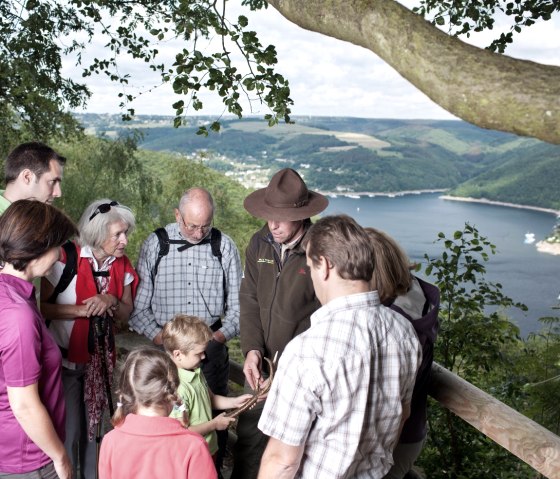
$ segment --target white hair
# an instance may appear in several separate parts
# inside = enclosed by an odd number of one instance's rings
[[[119,204],[110,207],[109,211],[105,213],[97,212],[93,218],[91,217],[96,211],[99,206],[105,204],[109,205],[113,200],[105,198],[96,200],[87,206],[78,223],[79,235],[78,241],[81,246],[88,246],[94,249],[99,249],[106,240],[109,233],[110,226],[116,222],[121,221],[127,224],[129,234],[135,229],[135,218],[130,208]]]
[[[179,211],[183,212],[186,205],[191,202],[195,200],[200,200],[204,199],[210,204],[213,214],[215,210],[214,200],[212,196],[209,191],[203,188],[198,187],[194,187],[185,191],[181,197],[179,203],[178,207]]]

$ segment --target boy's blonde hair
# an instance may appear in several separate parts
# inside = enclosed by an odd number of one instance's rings
[[[178,350],[185,354],[193,350],[196,345],[206,344],[212,339],[213,335],[211,330],[206,323],[197,317],[183,314],[176,314],[173,319],[165,324],[162,331],[162,335],[163,347],[168,354],[172,354],[174,350]]]

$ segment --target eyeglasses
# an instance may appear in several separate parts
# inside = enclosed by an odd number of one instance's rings
[[[111,207],[117,206],[120,204],[116,201],[112,201],[109,203],[104,203],[98,206],[93,213],[89,218],[90,222],[97,214],[102,213],[102,214],[106,213],[110,211]]]
[[[182,221],[185,228],[189,233],[193,233],[197,230],[201,232],[202,234],[206,234],[212,227],[212,221],[210,224],[204,225],[196,225],[184,222],[184,218],[180,215]]]

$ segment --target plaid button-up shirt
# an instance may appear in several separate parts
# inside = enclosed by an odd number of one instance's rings
[[[231,238],[222,233],[220,248],[222,255],[222,265],[212,253],[210,243],[199,244],[179,252],[180,244],[171,244],[168,254],[161,259],[154,284],[152,284],[151,275],[159,250],[159,242],[156,234],[152,233],[141,246],[137,269],[140,280],[129,325],[135,331],[152,339],[160,332],[162,328],[175,314],[180,313],[198,316],[210,326],[221,318],[222,326],[220,330],[228,340],[239,334],[239,290],[242,272],[239,252]],[[176,222],[165,227],[170,239],[183,240]],[[227,294],[227,312],[224,317],[224,304],[223,275],[225,271]]]
[[[305,446],[297,478],[382,478],[392,465],[392,451],[398,440],[404,404],[410,403],[417,368],[421,359],[421,349],[413,327],[406,319],[380,304],[376,291],[337,298],[321,308],[311,316],[311,328],[290,341],[283,354],[259,423],[259,429],[289,446]]]

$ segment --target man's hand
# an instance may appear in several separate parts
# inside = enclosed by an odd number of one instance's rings
[[[261,369],[262,365],[262,356],[259,350],[252,350],[247,353],[244,364],[243,369],[244,374],[247,381],[250,387],[255,390],[257,386],[261,383],[262,379]]]
[[[219,330],[213,333],[213,339],[218,342],[222,344],[225,344],[227,340],[226,339],[225,335],[220,331],[222,330]]]
[[[153,339],[153,343],[158,346],[160,346],[163,344],[162,339],[162,332],[160,331]]]

